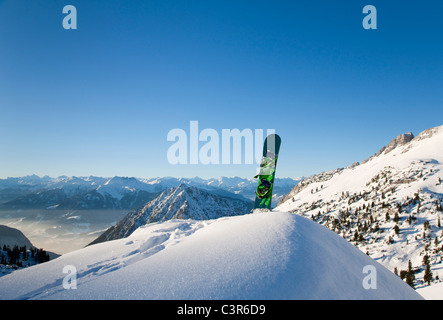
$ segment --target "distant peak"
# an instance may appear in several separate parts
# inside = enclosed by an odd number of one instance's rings
[[[177,187],[173,187],[169,189],[164,191],[165,193],[169,195],[172,194],[178,195],[179,194],[192,194],[194,190],[200,190],[200,189],[193,187],[184,182],[181,182]]]
[[[177,187],[176,189],[188,189],[191,187],[185,182],[181,182]]]
[[[396,148],[400,146],[403,146],[410,142],[410,141],[414,139],[414,137],[413,133],[409,132],[408,133],[399,135],[388,144],[383,152],[385,154],[389,153],[390,152]]]
[[[383,147],[376,153],[375,154],[364,161],[361,163],[363,164],[381,155],[382,154],[387,154],[391,152],[393,150],[399,147],[403,146],[407,144],[415,138],[413,133],[412,132],[408,132],[408,133],[398,135],[397,137],[390,141],[388,145]]]

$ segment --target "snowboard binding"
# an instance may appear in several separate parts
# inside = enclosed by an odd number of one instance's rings
[[[260,181],[260,182],[256,190],[256,194],[259,199],[261,199],[266,198],[271,191],[272,189],[272,184],[270,181],[261,178]]]

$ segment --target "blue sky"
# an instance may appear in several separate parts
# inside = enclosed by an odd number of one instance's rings
[[[135,176],[140,177],[170,176],[185,177],[254,176],[257,165],[170,165],[165,156],[172,143],[165,140],[169,131],[178,127],[188,132],[190,120],[199,120],[199,129],[212,128],[221,133],[221,129],[276,129],[283,139],[277,175],[281,177],[305,176],[364,160],[399,134],[411,131],[417,134],[427,128],[443,124],[443,24],[441,20],[443,4],[436,1],[194,1],[121,1],[60,1],[2,0],[0,4],[0,178],[32,174],[56,176],[61,175]],[[378,30],[364,30],[362,8],[369,3],[377,7]],[[77,7],[78,30],[63,30],[63,7],[68,4]]]

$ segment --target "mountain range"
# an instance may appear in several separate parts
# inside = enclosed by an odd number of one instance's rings
[[[182,184],[196,187],[218,195],[245,200],[248,199],[252,200],[255,196],[256,180],[237,177],[222,177],[217,179],[183,178],[166,177],[162,178],[141,179],[132,177],[117,177],[107,178],[90,176],[86,177],[70,177],[64,176],[53,178],[47,176],[41,177],[33,175],[19,178],[0,179],[0,209],[6,210],[25,209],[59,209],[80,210],[103,209],[124,209],[133,210],[141,207],[158,196],[167,189],[177,187]],[[274,193],[274,204],[284,195],[289,192],[298,181],[290,178],[276,178]]]

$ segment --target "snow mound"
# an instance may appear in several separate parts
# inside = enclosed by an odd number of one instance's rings
[[[46,263],[15,272],[0,279],[0,297],[6,299],[267,299],[422,299],[419,295],[399,278],[337,235],[320,225],[294,213],[259,213],[201,221],[191,220],[175,220],[147,225],[139,228],[129,237],[86,247]],[[77,271],[77,289],[63,289],[64,266],[74,266]],[[368,274],[363,272],[365,266],[374,266],[372,276],[376,275],[376,289],[365,289],[364,282]]]

